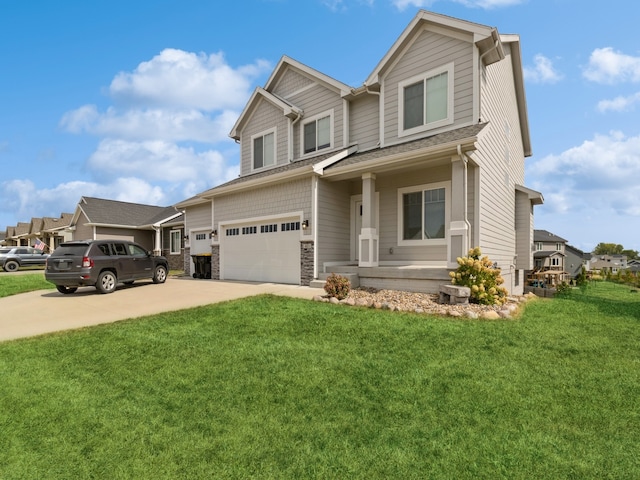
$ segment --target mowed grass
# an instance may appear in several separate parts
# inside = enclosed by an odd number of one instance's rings
[[[43,273],[21,274],[13,273],[13,274],[0,275],[0,298],[21,293],[45,289],[55,289],[55,286],[51,283],[46,281]]]
[[[0,344],[0,478],[172,478],[308,478],[329,479],[362,478],[529,479],[533,478],[618,479],[640,478],[640,336],[640,300],[624,286],[601,284],[567,298],[530,302],[520,319],[504,321],[455,320],[404,313],[378,311],[272,296],[257,297],[81,330]]]

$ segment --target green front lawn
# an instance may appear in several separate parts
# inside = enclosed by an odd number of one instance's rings
[[[0,298],[21,293],[45,289],[55,289],[55,286],[51,283],[46,281],[43,273],[23,274],[19,274],[13,273],[0,276]]]
[[[64,333],[0,344],[0,478],[168,478],[322,478],[480,479],[640,478],[640,334],[640,299],[626,288],[615,284],[600,284],[566,298],[531,302],[520,319],[504,321],[455,320],[404,313],[377,311],[274,296],[263,296]]]

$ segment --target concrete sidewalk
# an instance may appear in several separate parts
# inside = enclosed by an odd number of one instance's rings
[[[130,286],[119,286],[115,292],[106,295],[100,294],[92,287],[79,288],[75,294],[63,295],[54,290],[38,291],[0,298],[0,341],[8,340],[79,328],[203,305],[261,294],[270,294],[310,299],[317,295],[325,295],[324,289],[280,284],[235,282],[208,280],[197,280],[187,277],[170,277],[165,284],[156,285],[142,280]]]

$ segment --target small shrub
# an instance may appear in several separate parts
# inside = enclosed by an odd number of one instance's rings
[[[467,257],[458,257],[457,262],[459,266],[456,271],[449,273],[453,284],[469,287],[471,291],[470,298],[471,303],[486,304],[484,305],[505,304],[508,291],[505,288],[500,286],[504,281],[500,274],[500,269],[493,267],[493,262],[491,262],[487,256],[481,257],[481,251],[479,247],[470,250]]]
[[[567,282],[563,282],[556,286],[556,295],[559,296],[566,296],[570,295],[572,291],[572,287]]]
[[[350,292],[351,286],[349,279],[345,277],[333,273],[328,277],[324,287],[325,291],[329,297],[335,297],[339,300],[346,298]]]

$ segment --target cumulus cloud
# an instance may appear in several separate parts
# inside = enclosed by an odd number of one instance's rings
[[[524,67],[524,73],[525,79],[535,83],[556,83],[562,79],[562,75],[557,72],[554,68],[553,63],[550,59],[541,54],[534,55],[534,65],[530,67]]]
[[[582,213],[595,209],[612,211],[619,215],[640,216],[640,211],[637,200],[640,196],[640,186],[637,181],[640,176],[640,136],[626,137],[622,132],[611,132],[606,135],[597,135],[592,139],[557,155],[551,155],[528,165],[527,172],[528,183],[534,188],[544,193],[546,207],[558,213]]]
[[[67,112],[60,121],[60,127],[72,133],[86,133],[102,137],[119,138],[131,140],[139,140],[160,139],[177,142],[186,141],[193,141],[212,144],[228,139],[228,135],[240,113],[236,111],[222,111],[218,115],[212,116],[195,109],[184,110],[164,109],[132,109],[121,111],[112,106],[103,113],[99,113],[95,105],[85,105],[73,111]]]
[[[584,77],[591,81],[604,84],[612,84],[624,82],[640,82],[640,57],[636,57],[617,51],[610,47],[596,49],[591,53],[588,64],[583,73]]]
[[[250,94],[252,81],[271,67],[267,61],[258,60],[255,64],[243,66],[236,69],[227,64],[222,53],[210,54],[187,52],[181,50],[168,48],[148,61],[143,62],[132,72],[119,72],[112,81],[109,90],[111,96],[118,102],[140,106],[156,107],[158,106],[209,111],[241,108]]]
[[[524,3],[524,0],[451,0],[468,7],[475,8],[491,9],[511,6]],[[426,8],[431,6],[438,0],[392,0],[392,4],[402,11],[409,7],[422,8]]]
[[[640,92],[629,96],[619,96],[612,99],[602,100],[598,103],[597,108],[600,112],[604,112],[611,111],[620,112],[634,110],[635,104],[640,102]]]

